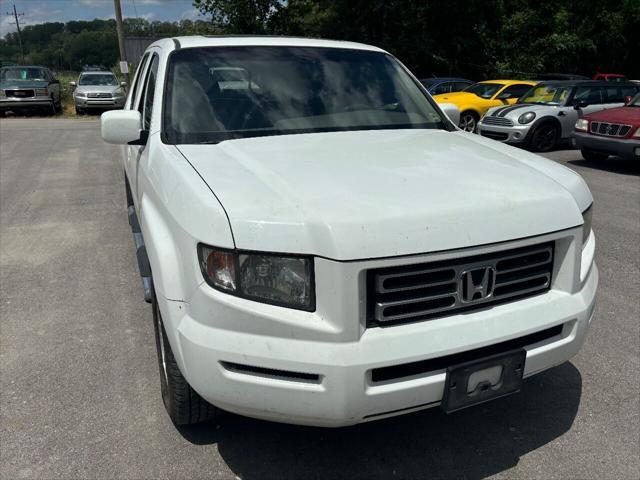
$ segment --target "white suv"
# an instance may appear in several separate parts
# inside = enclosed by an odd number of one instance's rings
[[[592,195],[582,178],[571,170],[537,156],[458,129],[405,67],[384,50],[360,44],[308,39],[244,37],[189,37],[160,40],[150,46],[142,59],[123,110],[102,114],[102,137],[108,142],[123,145],[128,206],[146,298],[153,303],[163,400],[176,425],[213,418],[221,409],[269,420],[321,426],[344,426],[440,405],[449,412],[518,391],[524,378],[569,360],[583,344],[594,310],[598,273],[593,261],[595,241],[591,228]]]

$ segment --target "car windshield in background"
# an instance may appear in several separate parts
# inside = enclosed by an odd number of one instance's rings
[[[168,70],[167,92],[164,109],[164,132],[169,143],[216,143],[225,140],[270,135],[353,130],[398,129],[446,129],[443,119],[422,91],[398,63],[389,55],[379,52],[346,49],[295,47],[204,47],[179,50],[171,54]]]
[[[118,85],[117,78],[112,74],[88,74],[86,75],[81,75],[78,82],[78,85],[87,86],[114,86]]]
[[[0,81],[4,82],[9,81],[43,81],[47,80],[47,76],[45,70],[41,68],[15,68],[12,67],[8,68],[2,68],[0,71]]]
[[[499,84],[487,83],[477,83],[468,87],[463,90],[465,92],[474,94],[482,98],[489,99],[499,91],[504,85]]]
[[[531,103],[549,105],[564,105],[573,87],[566,86],[542,85],[531,88],[528,92],[519,99],[517,103]]]

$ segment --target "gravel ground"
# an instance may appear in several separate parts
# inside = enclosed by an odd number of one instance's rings
[[[0,476],[4,479],[31,478],[369,478],[640,478],[640,382],[640,165],[613,159],[603,164],[586,163],[575,150],[556,151],[547,156],[583,174],[595,197],[594,227],[598,238],[597,259],[601,273],[598,314],[583,350],[570,362],[526,381],[523,393],[449,416],[437,409],[339,430],[318,429],[275,424],[229,415],[219,423],[177,430],[166,415],[160,398],[150,306],[144,304],[126,215],[118,149],[101,142],[97,119],[9,119],[0,120]]]

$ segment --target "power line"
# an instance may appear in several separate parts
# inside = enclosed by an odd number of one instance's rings
[[[18,13],[16,12],[15,2],[13,5],[13,13],[9,12],[5,13],[10,16],[11,16],[12,14],[15,19],[15,22],[10,22],[10,24],[15,24],[17,28],[18,39],[20,48],[21,56],[22,63],[24,63],[24,53],[22,41],[21,37],[21,33],[19,20],[18,16],[24,16],[24,12]]]

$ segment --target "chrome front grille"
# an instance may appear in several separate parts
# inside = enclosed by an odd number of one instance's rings
[[[29,98],[34,97],[34,90],[32,89],[16,89],[14,90],[5,90],[5,94],[7,97],[24,98]]]
[[[486,116],[482,118],[482,123],[489,125],[507,126],[510,127],[514,125],[513,121],[509,119],[503,117],[493,116]]]
[[[367,272],[367,326],[380,326],[414,321],[452,314],[457,311],[481,308],[490,304],[538,294],[550,289],[553,266],[553,242],[488,254],[434,262],[376,269]]]
[[[626,125],[611,123],[591,121],[591,133],[616,137],[623,137],[628,134],[632,127],[630,125]]]
[[[112,98],[112,97],[111,93],[89,93],[87,94],[88,98]]]

